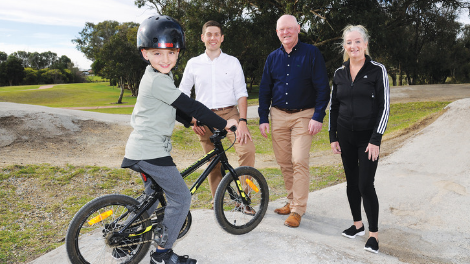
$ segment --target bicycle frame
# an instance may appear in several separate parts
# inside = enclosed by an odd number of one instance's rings
[[[208,128],[215,134],[211,136],[211,140],[214,144],[215,148],[187,168],[180,172],[183,178],[185,178],[203,165],[210,161],[210,164],[208,166],[193,184],[190,188],[191,195],[193,195],[200,186],[205,180],[208,176],[210,172],[214,169],[218,162],[220,162],[222,167],[222,171],[229,171],[234,179],[237,183],[238,189],[242,198],[243,203],[248,205],[250,201],[248,197],[245,193],[242,187],[234,168],[230,165],[221,141],[220,140],[226,135],[219,135],[223,133],[226,134],[227,132],[214,131],[212,128]]]
[[[220,140],[225,137],[226,131],[215,131],[211,128],[209,129],[215,134],[211,136],[211,140],[214,144],[215,148],[187,168],[180,172],[183,178],[185,178],[202,166],[210,161],[208,166],[193,184],[190,188],[191,195],[193,195],[208,176],[210,172],[214,169],[218,162],[220,162],[223,170],[224,171],[228,170],[236,182],[243,204],[249,205],[251,199],[245,194],[237,174],[234,169],[229,163],[223,146]],[[160,200],[162,207],[166,206],[166,202],[163,198],[163,189],[151,179],[153,184],[152,189],[156,190],[151,196],[130,221],[119,231],[114,233],[120,236],[130,235],[124,232],[124,231],[152,205],[158,200]],[[153,224],[141,233],[137,235],[150,231],[153,227]],[[140,172],[144,179],[148,176],[141,171]],[[120,216],[125,217],[126,215]]]

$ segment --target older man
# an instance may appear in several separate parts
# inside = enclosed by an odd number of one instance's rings
[[[289,215],[284,224],[290,227],[298,227],[302,216],[306,211],[309,189],[309,154],[313,136],[321,130],[326,108],[329,101],[329,85],[324,60],[317,47],[299,41],[300,26],[294,16],[284,15],[278,19],[276,29],[277,35],[282,45],[267,57],[259,90],[259,109],[260,123],[259,128],[262,135],[266,138],[270,128],[268,115],[271,115],[273,148],[276,159],[281,169],[284,179],[288,202],[284,207],[276,209],[275,212],[282,215]]]

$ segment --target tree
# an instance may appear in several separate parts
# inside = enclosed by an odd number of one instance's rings
[[[227,1],[213,0],[172,1],[158,0],[144,1],[144,0],[134,1],[138,7],[151,6],[163,14],[171,16],[180,21],[185,30],[188,47],[182,65],[184,66],[187,60],[203,52],[204,46],[199,44],[202,25],[208,20],[216,20],[225,26],[225,39],[222,48],[225,52],[238,58],[242,65],[248,83],[259,82],[267,55],[280,46],[275,30],[277,19],[284,14],[291,14],[297,17],[302,30],[300,40],[318,46],[322,52],[331,76],[336,68],[341,62],[341,56],[336,47],[343,27],[352,22],[356,23],[366,22],[370,20],[381,21],[383,11],[377,1],[363,0],[336,1],[318,0],[276,0],[272,1],[256,0],[249,1],[243,0],[231,0]]]
[[[5,69],[5,63],[8,57],[8,56],[5,52],[1,52],[0,50],[0,86],[7,83],[7,81]]]
[[[397,73],[401,82],[401,75],[406,74],[407,82],[410,84],[442,82],[447,78],[439,75],[446,75],[451,72],[445,68],[450,66],[444,64],[448,57],[447,50],[454,45],[459,30],[459,26],[456,20],[459,10],[465,7],[464,1],[451,0],[447,1],[425,0],[398,0],[396,1],[386,1],[385,7],[387,11],[387,20],[386,29],[388,41],[384,50],[387,59],[386,63],[391,70],[388,71],[392,74]],[[438,63],[437,67],[427,64],[429,63]],[[431,49],[438,53],[430,53]],[[445,50],[439,51],[439,49],[446,47]]]
[[[116,27],[117,33],[113,36],[102,46],[97,54],[95,62],[92,66],[93,70],[98,69],[97,73],[100,75],[110,79],[116,80],[121,92],[117,102],[118,104],[122,103],[123,94],[126,87],[130,89],[133,95],[137,97],[137,89],[141,77],[145,68],[145,64],[141,58],[136,46],[136,38],[138,25],[134,23],[124,23]]]
[[[4,68],[3,69],[6,79],[8,82],[10,86],[15,85],[19,85],[23,79],[25,75],[24,71],[24,67],[22,65],[22,61],[16,57],[11,55],[9,56],[8,56],[7,60],[4,64]]]
[[[428,83],[441,82],[450,71],[438,67],[430,68],[425,62],[434,64],[448,54],[437,49],[446,46],[450,51],[457,44],[456,40],[459,28],[455,21],[461,9],[470,8],[470,2],[463,0],[344,0],[340,1],[320,0],[249,0],[229,0],[225,1],[215,0],[136,0],[135,4],[139,7],[155,8],[160,13],[174,17],[181,22],[186,33],[188,47],[182,65],[190,58],[202,52],[204,47],[200,43],[199,37],[202,24],[208,20],[216,20],[226,27],[223,50],[239,59],[249,82],[260,78],[266,56],[280,45],[275,33],[276,20],[283,14],[291,14],[297,17],[302,30],[300,37],[302,41],[317,46],[322,52],[331,79],[335,69],[342,64],[341,39],[342,29],[349,24],[362,24],[368,29],[371,36],[369,44],[372,57],[386,65],[394,83],[406,76],[410,84],[422,82]],[[427,51],[435,50],[435,55]],[[450,66],[446,59],[446,69]]]
[[[456,44],[450,51],[451,53],[450,57],[451,65],[451,82],[470,82],[470,25],[465,25],[462,29],[460,33],[460,37],[457,39]]]
[[[16,57],[22,61],[23,68],[24,67],[30,67],[29,60],[29,52],[23,51],[18,51],[11,54],[11,55]]]
[[[78,50],[82,52],[86,57],[88,59],[94,62],[98,56],[98,54],[103,46],[105,44],[118,32],[117,28],[120,22],[114,21],[104,21],[95,25],[94,23],[87,22],[84,29],[79,33],[80,37],[72,40],[72,43],[75,43]]]
[[[40,84],[39,77],[39,71],[30,67],[26,67],[28,68],[24,68],[25,77],[23,79],[23,83],[26,85]]]
[[[71,68],[74,66],[71,60],[71,59],[64,55],[61,56],[61,57],[53,61],[50,67],[50,68],[54,69],[58,69],[63,70]]]
[[[0,51],[0,63],[2,63],[6,61],[8,57],[7,53]]]

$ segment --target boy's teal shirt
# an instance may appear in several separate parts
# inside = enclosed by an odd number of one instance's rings
[[[132,160],[147,160],[170,156],[170,152],[172,148],[170,138],[174,128],[176,117],[176,109],[171,104],[180,96],[181,92],[174,84],[173,76],[171,72],[168,75],[157,72],[149,65],[147,67],[140,83],[138,97],[131,118],[130,124],[134,129],[130,135],[125,150],[125,157]]]

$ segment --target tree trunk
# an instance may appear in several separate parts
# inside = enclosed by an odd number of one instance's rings
[[[396,86],[397,84],[397,75],[394,73],[390,73],[390,76],[392,80],[392,86]]]
[[[399,78],[399,86],[403,86],[403,78],[401,68],[401,64],[399,64],[398,74]]]
[[[408,74],[407,76],[407,79],[408,85],[413,85],[411,78]]]
[[[121,90],[118,101],[117,100],[117,104],[122,104],[122,100],[124,92],[124,84],[122,78],[122,76],[119,81],[119,85]]]

